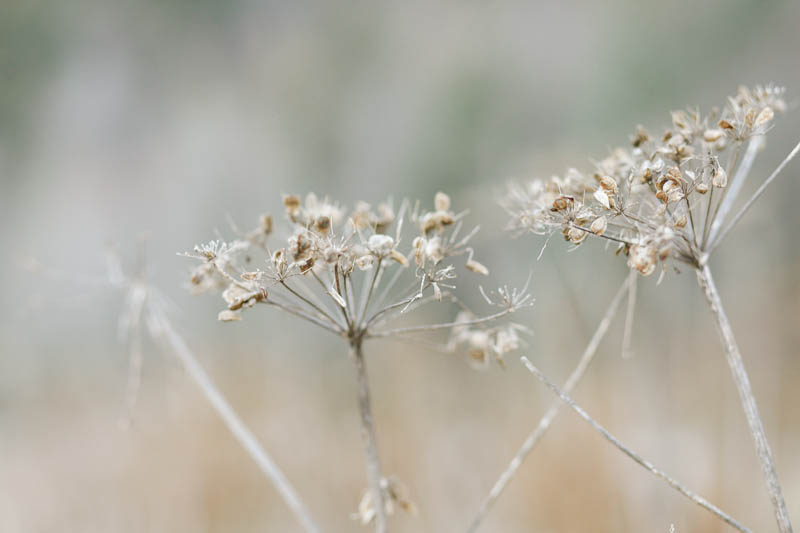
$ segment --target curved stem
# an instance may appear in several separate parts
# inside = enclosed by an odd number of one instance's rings
[[[570,397],[554,384],[523,355],[521,360],[528,370],[533,374],[575,411],[578,415],[591,425],[593,429],[599,433],[607,440],[635,462],[661,479],[674,489],[698,505],[704,508],[739,531],[750,533],[749,529],[720,509],[698,494],[692,491],[634,451],[614,436],[604,427],[597,422]]]
[[[370,399],[368,380],[362,346],[362,338],[356,338],[351,341],[351,349],[350,354],[357,371],[359,409],[361,421],[361,430],[366,452],[367,473],[369,486],[375,513],[375,533],[387,533],[387,520],[382,488],[381,486],[383,477],[377,450],[377,444]]]
[[[272,483],[307,533],[317,533],[321,530],[314,521],[305,505],[290,482],[278,466],[219,390],[197,360],[194,354],[163,313],[157,309],[152,309],[152,317],[158,328],[157,332],[167,343],[188,374],[198,387],[225,424],[234,437]]]
[[[719,235],[719,236],[709,243],[711,252],[716,248],[730,231],[744,215],[752,205],[764,192],[785,167],[800,151],[800,143],[798,143],[789,154],[760,186],[745,204],[733,217],[731,221]]]
[[[696,271],[698,282],[714,317],[728,364],[730,368],[750,430],[754,440],[763,475],[766,481],[768,493],[773,506],[776,520],[781,533],[792,533],[792,527],[777,475],[774,461],[752,391],[739,348],[734,337],[732,328],[723,307],[709,267],[705,265]]]
[[[507,486],[516,474],[524,461],[544,435],[559,412],[562,402],[556,399],[540,420],[536,428],[531,432],[509,464],[497,480],[482,504],[467,531],[471,533],[476,532],[488,513]],[[632,280],[628,276],[617,292],[584,351],[579,361],[563,386],[563,390],[568,394],[572,391],[582,378],[594,357],[601,342],[609,328],[622,300],[629,289]]]

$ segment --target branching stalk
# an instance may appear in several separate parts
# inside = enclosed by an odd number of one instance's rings
[[[562,402],[556,400],[551,405],[536,427],[526,439],[506,469],[500,476],[481,505],[476,515],[468,529],[468,533],[476,532],[492,507],[515,475],[524,461],[547,431],[560,410]],[[563,388],[565,392],[569,393],[574,389],[582,378],[594,357],[601,342],[608,330],[621,302],[633,281],[628,276],[615,295],[583,353],[578,363],[566,381]]]
[[[744,215],[752,205],[764,192],[771,183],[797,154],[800,150],[800,141],[770,175],[758,188],[754,194],[736,214],[718,237],[710,242],[710,250],[715,249],[719,244]]]
[[[529,371],[554,392],[582,418],[587,422],[608,441],[641,466],[663,480],[674,489],[682,494],[698,505],[704,508],[734,528],[742,532],[749,532],[749,529],[701,496],[692,491],[644,458],[620,441],[605,428],[597,422],[571,398],[554,384],[537,368],[525,357],[520,358]]]
[[[308,510],[287,478],[221,393],[199,363],[191,350],[163,313],[153,310],[153,317],[160,336],[165,340],[187,372],[225,424],[234,437],[256,463],[261,471],[268,477],[306,532],[311,533],[319,533],[320,529],[313,520]]]
[[[438,330],[451,328],[457,326],[467,326],[480,324],[492,321],[500,318],[515,311],[515,307],[510,307],[488,316],[465,321],[416,326],[392,329],[383,331],[371,332],[367,334],[369,338],[383,337],[397,335]]]
[[[745,369],[740,350],[736,342],[731,325],[723,307],[709,267],[705,265],[697,271],[697,278],[713,315],[723,346],[726,358],[732,374],[749,427],[755,443],[757,452],[780,533],[792,533],[792,528],[771,452],[763,426],[751,388],[748,375]]]

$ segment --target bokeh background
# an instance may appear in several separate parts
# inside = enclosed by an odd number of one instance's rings
[[[142,386],[132,429],[121,430],[129,356],[116,336],[123,295],[103,283],[106,249],[116,245],[130,269],[144,246],[150,281],[173,301],[177,326],[222,389],[295,484],[326,531],[360,531],[351,518],[366,482],[351,365],[342,348],[320,332],[275,313],[260,312],[237,324],[217,323],[218,299],[191,296],[185,288],[189,263],[175,254],[227,230],[227,216],[246,226],[264,211],[279,212],[281,193],[326,193],[346,204],[409,196],[427,200],[444,189],[483,226],[475,244],[495,283],[521,284],[532,269],[536,307],[515,318],[533,329],[526,352],[555,380],[563,381],[626,272],[624,262],[591,243],[572,253],[555,239],[539,262],[534,261],[543,241],[532,235],[510,241],[494,197],[508,179],[560,173],[569,166],[583,167],[626,139],[638,122],[657,132],[669,120],[668,111],[691,104],[707,110],[743,84],[774,82],[788,86],[791,103],[800,96],[800,3],[747,1],[597,2],[282,2],[179,0],[129,2],[4,0],[0,4],[0,238],[6,254],[0,266],[0,530],[7,532],[235,532],[300,530],[268,481],[260,475],[173,359],[146,342]],[[775,526],[749,434],[709,315],[691,272],[641,282],[631,360],[621,358],[622,320],[617,320],[575,398],[622,440],[757,531]],[[367,345],[380,447],[385,469],[409,485],[420,516],[393,518],[392,531],[463,531],[484,495],[553,398],[512,356],[507,368],[476,373],[461,358],[412,346],[377,342]],[[720,249],[712,264],[749,368],[793,517],[800,522],[800,242],[797,237],[800,166],[795,161]],[[572,413],[564,411],[491,513],[484,531],[669,531],[722,531],[726,528],[614,450]],[[800,138],[800,116],[795,108],[779,118],[753,173],[764,177]],[[459,288],[478,304],[477,287],[465,279]],[[441,307],[430,316],[446,320],[456,310]],[[32,257],[46,268],[29,269]]]

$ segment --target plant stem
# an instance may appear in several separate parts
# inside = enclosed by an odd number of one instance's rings
[[[541,371],[532,364],[524,355],[521,359],[528,370],[533,374],[565,402],[582,418],[607,440],[635,462],[656,476],[660,478],[677,491],[698,505],[704,508],[733,527],[742,532],[750,532],[750,530],[726,513],[698,494],[692,491],[631,449],[623,443],[596,421],[570,397],[544,376]]]
[[[754,439],[757,453],[766,482],[769,496],[773,506],[776,520],[781,533],[792,533],[792,528],[772,455],[752,391],[739,348],[734,337],[732,328],[723,307],[709,267],[705,265],[696,271],[698,282],[703,291],[716,323],[728,364],[730,368],[751,433]]]
[[[319,533],[320,529],[313,520],[308,510],[287,478],[228,402],[199,363],[190,348],[174,328],[164,313],[159,309],[154,309],[151,315],[158,328],[152,334],[160,336],[166,341],[173,353],[180,362],[232,434],[258,466],[261,471],[268,477],[302,526],[307,533]]]
[[[707,244],[707,248],[712,251],[718,246],[730,231],[744,215],[752,205],[764,192],[767,188],[787,165],[800,151],[800,141],[764,182],[760,185],[756,191],[739,211],[733,217],[731,221],[714,240]]]
[[[371,406],[369,388],[361,338],[356,338],[351,341],[351,349],[350,354],[357,371],[359,409],[361,421],[361,430],[366,452],[367,472],[369,487],[375,512],[375,519],[376,533],[387,533],[387,521],[383,493],[381,485],[383,476],[378,455],[376,437]]]
[[[485,499],[467,531],[473,533],[477,530],[496,501],[516,474],[523,462],[546,432],[557,415],[562,404],[560,400],[555,400],[533,431],[528,436],[506,469],[500,476]],[[633,281],[628,276],[617,292],[605,313],[580,359],[565,383],[563,389],[567,393],[571,392],[582,378],[592,360],[614,317],[622,300]]]

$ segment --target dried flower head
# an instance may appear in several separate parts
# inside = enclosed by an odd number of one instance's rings
[[[245,311],[259,304],[271,305],[344,338],[348,342],[359,382],[359,408],[366,447],[370,489],[361,501],[358,516],[363,524],[376,520],[380,530],[396,505],[412,512],[414,507],[405,495],[403,487],[394,479],[381,477],[372,420],[362,344],[365,339],[480,325],[499,318],[525,305],[529,299],[524,292],[504,290],[496,303],[503,309],[488,316],[464,321],[391,328],[385,324],[429,302],[444,300],[454,288],[456,273],[454,259],[463,257],[465,269],[488,276],[488,269],[474,258],[474,250],[468,244],[478,229],[462,232],[464,213],[453,213],[449,196],[440,192],[435,195],[432,211],[421,209],[418,204],[412,210],[405,201],[396,213],[390,202],[379,204],[376,209],[361,201],[349,212],[338,204],[309,194],[304,201],[297,195],[284,196],[283,202],[290,230],[282,237],[275,235],[272,217],[262,216],[256,229],[229,243],[215,241],[195,247],[193,252],[184,254],[199,261],[191,276],[194,290],[218,290],[226,306],[217,316],[223,322],[240,321]],[[517,344],[516,328],[491,331],[488,348],[498,357]],[[413,236],[403,234],[406,216],[412,223]]]
[[[261,215],[257,228],[228,243],[217,240],[196,246],[192,253],[184,254],[201,261],[191,274],[192,285],[196,292],[219,290],[227,307],[218,318],[224,321],[241,320],[241,312],[260,303],[274,305],[348,338],[367,337],[374,333],[383,336],[376,328],[396,316],[425,301],[428,295],[439,302],[453,287],[456,271],[451,259],[465,255],[464,267],[475,273],[488,275],[488,268],[474,258],[474,251],[468,244],[478,229],[462,232],[464,213],[453,213],[449,196],[439,191],[435,196],[432,211],[402,203],[398,214],[389,201],[374,208],[365,202],[358,202],[355,209],[349,212],[337,203],[309,194],[303,201],[298,195],[285,195],[282,200],[290,230],[283,239],[274,233],[274,222],[270,215]],[[417,230],[416,236],[407,237],[402,234],[406,217]],[[417,281],[405,289],[399,286],[399,281],[406,272]]]
[[[671,260],[698,266],[713,246],[719,228],[740,188],[751,162],[764,134],[769,130],[776,112],[784,111],[783,89],[769,85],[752,89],[741,87],[721,111],[714,110],[704,115],[694,108],[673,112],[671,124],[662,136],[652,136],[640,125],[631,138],[631,147],[612,150],[609,156],[595,163],[595,168],[587,172],[569,169],[563,178],[555,177],[548,180],[534,180],[524,185],[511,185],[502,203],[511,216],[509,230],[548,234],[560,230],[565,239],[577,246],[589,236],[599,237],[616,245],[617,252],[628,256],[628,266],[645,276],[653,273],[657,266]],[[742,147],[747,141],[747,150],[743,156]]]

